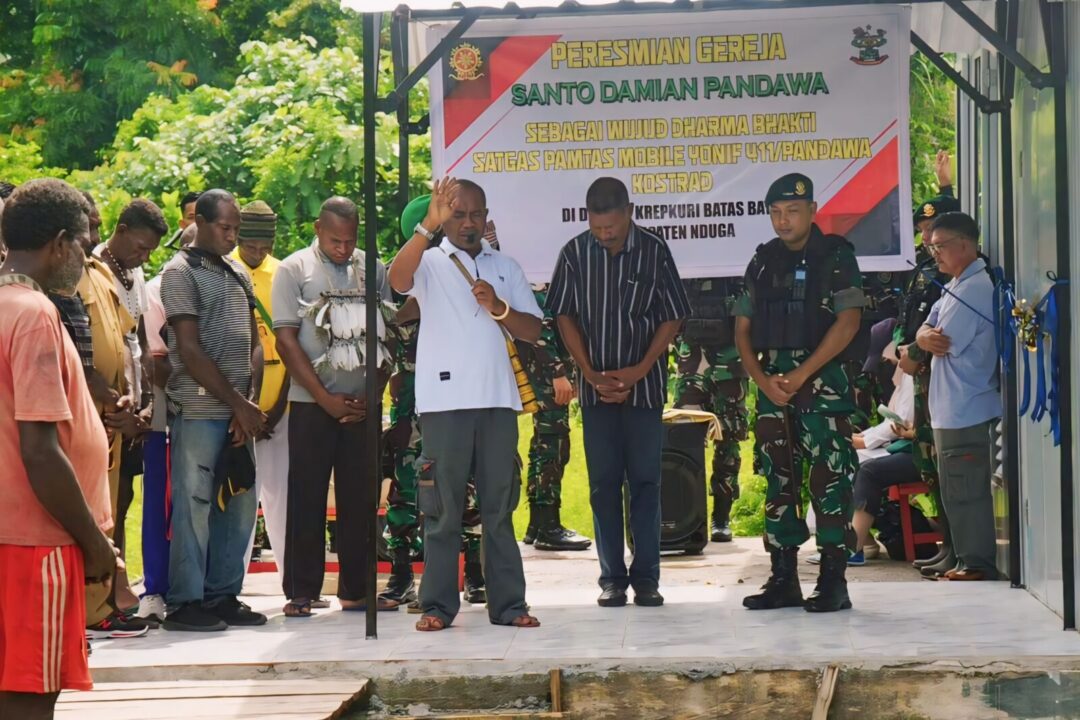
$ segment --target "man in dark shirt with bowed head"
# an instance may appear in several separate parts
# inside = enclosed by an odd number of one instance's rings
[[[664,597],[658,592],[660,549],[660,491],[663,409],[666,399],[666,359],[669,346],[691,311],[671,254],[663,240],[632,222],[633,206],[622,181],[607,177],[596,180],[585,195],[590,228],[567,243],[560,253],[548,293],[547,306],[556,319],[563,342],[580,370],[578,381],[596,541],[601,567],[599,604],[607,608],[626,605],[628,587],[633,587],[635,605],[662,606]],[[622,487],[625,479],[630,491],[630,525],[636,553],[628,571],[625,563]]]

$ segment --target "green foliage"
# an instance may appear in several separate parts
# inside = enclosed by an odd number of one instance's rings
[[[203,86],[174,100],[154,96],[120,126],[106,162],[84,178],[94,187],[119,188],[130,194],[160,198],[163,194],[191,188],[224,187],[244,201],[257,198],[268,202],[280,216],[280,241],[275,251],[280,257],[311,241],[312,224],[324,199],[333,195],[345,195],[360,203],[363,177],[362,68],[359,56],[350,47],[317,49],[313,39],[246,43],[241,56],[242,70],[232,90]],[[397,123],[395,117],[383,117],[377,131],[377,164],[380,217],[397,217]],[[415,190],[421,192],[430,173],[429,140],[422,138],[413,146],[417,159]],[[380,247],[386,251],[398,245],[394,221],[380,223]]]
[[[8,72],[0,76],[0,131],[33,126],[46,163],[68,167],[91,167],[96,161],[96,150],[109,142],[119,119],[129,116],[152,92],[174,96],[198,81],[213,82],[223,64],[219,58],[229,54],[221,35],[221,20],[203,4],[186,0],[161,0],[139,4],[137,12],[124,0],[97,0],[90,11],[83,0],[12,0],[8,13],[18,21],[12,38],[0,41],[0,52],[11,56]],[[31,16],[30,47],[26,46],[27,22]]]
[[[956,90],[950,80],[921,53],[914,53],[910,61],[910,142],[912,161],[912,202],[916,204],[937,194],[938,188],[934,165],[934,159],[938,150],[945,150],[955,156],[956,147],[955,126]]]

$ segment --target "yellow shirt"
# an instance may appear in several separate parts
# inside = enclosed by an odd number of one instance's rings
[[[286,375],[286,369],[275,347],[276,339],[271,326],[267,324],[262,312],[257,308],[255,314],[258,332],[264,355],[264,367],[262,384],[259,402],[260,409],[267,413],[278,400]],[[266,312],[267,317],[272,317],[271,299],[273,278],[281,261],[269,255],[264,260],[259,267],[252,269],[241,259],[238,247],[230,256],[248,273],[252,281],[256,298]]]
[[[125,372],[125,355],[128,350],[123,337],[135,328],[134,320],[121,302],[117,293],[113,275],[109,268],[96,258],[89,258],[77,290],[89,314],[94,354],[94,366],[111,388],[122,394],[127,391]]]

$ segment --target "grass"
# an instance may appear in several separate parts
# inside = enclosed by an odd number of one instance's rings
[[[580,416],[571,416],[571,456],[564,475],[562,490],[562,506],[561,517],[563,524],[591,537],[593,525],[589,499],[588,477],[586,468]],[[752,458],[753,444],[752,439],[741,443],[742,466],[740,473],[740,484],[741,494],[732,511],[732,524],[735,535],[760,535],[763,528],[763,518],[760,513],[764,502],[765,482],[763,478],[754,475]],[[530,416],[519,416],[519,454],[527,462],[529,443],[532,436],[532,422]],[[519,539],[524,535],[528,520],[528,506],[524,484],[521,502],[514,514],[514,526]],[[712,447],[706,450],[706,483],[712,456]],[[711,514],[712,497],[708,501]]]
[[[564,476],[562,491],[562,521],[564,525],[592,537],[593,528],[580,418],[579,413],[571,413],[571,457]],[[765,479],[752,473],[753,439],[741,443],[742,466],[740,474],[741,495],[734,505],[732,512],[732,527],[735,535],[746,536],[761,535],[763,528],[762,508],[764,503]],[[142,478],[135,478],[135,497],[126,519],[127,548],[126,553],[129,576],[133,579],[142,575],[141,527],[142,523]],[[519,416],[519,453],[527,463],[529,443],[532,435],[532,416]],[[515,529],[519,539],[524,535],[528,521],[528,506],[523,478],[521,501],[513,516]],[[711,446],[706,453],[706,483],[712,455]],[[711,513],[712,497],[708,500]]]

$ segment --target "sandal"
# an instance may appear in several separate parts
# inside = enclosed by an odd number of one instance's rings
[[[316,609],[327,609],[331,607],[331,602],[327,599],[320,596],[318,599],[312,600],[310,604],[311,608]]]
[[[378,595],[376,605],[378,612],[390,611],[394,611],[398,610],[400,603]],[[343,612],[362,612],[366,611],[366,601],[341,601]]]
[[[283,609],[284,617],[291,618],[309,618],[313,616],[311,609],[312,604],[310,600],[306,599],[297,599],[287,602]]]
[[[524,614],[515,618],[510,624],[511,626],[519,628],[535,628],[540,627],[540,621],[535,617],[528,614]]]
[[[439,617],[424,614],[415,625],[417,631],[426,632],[434,632],[446,629],[446,625]]]

